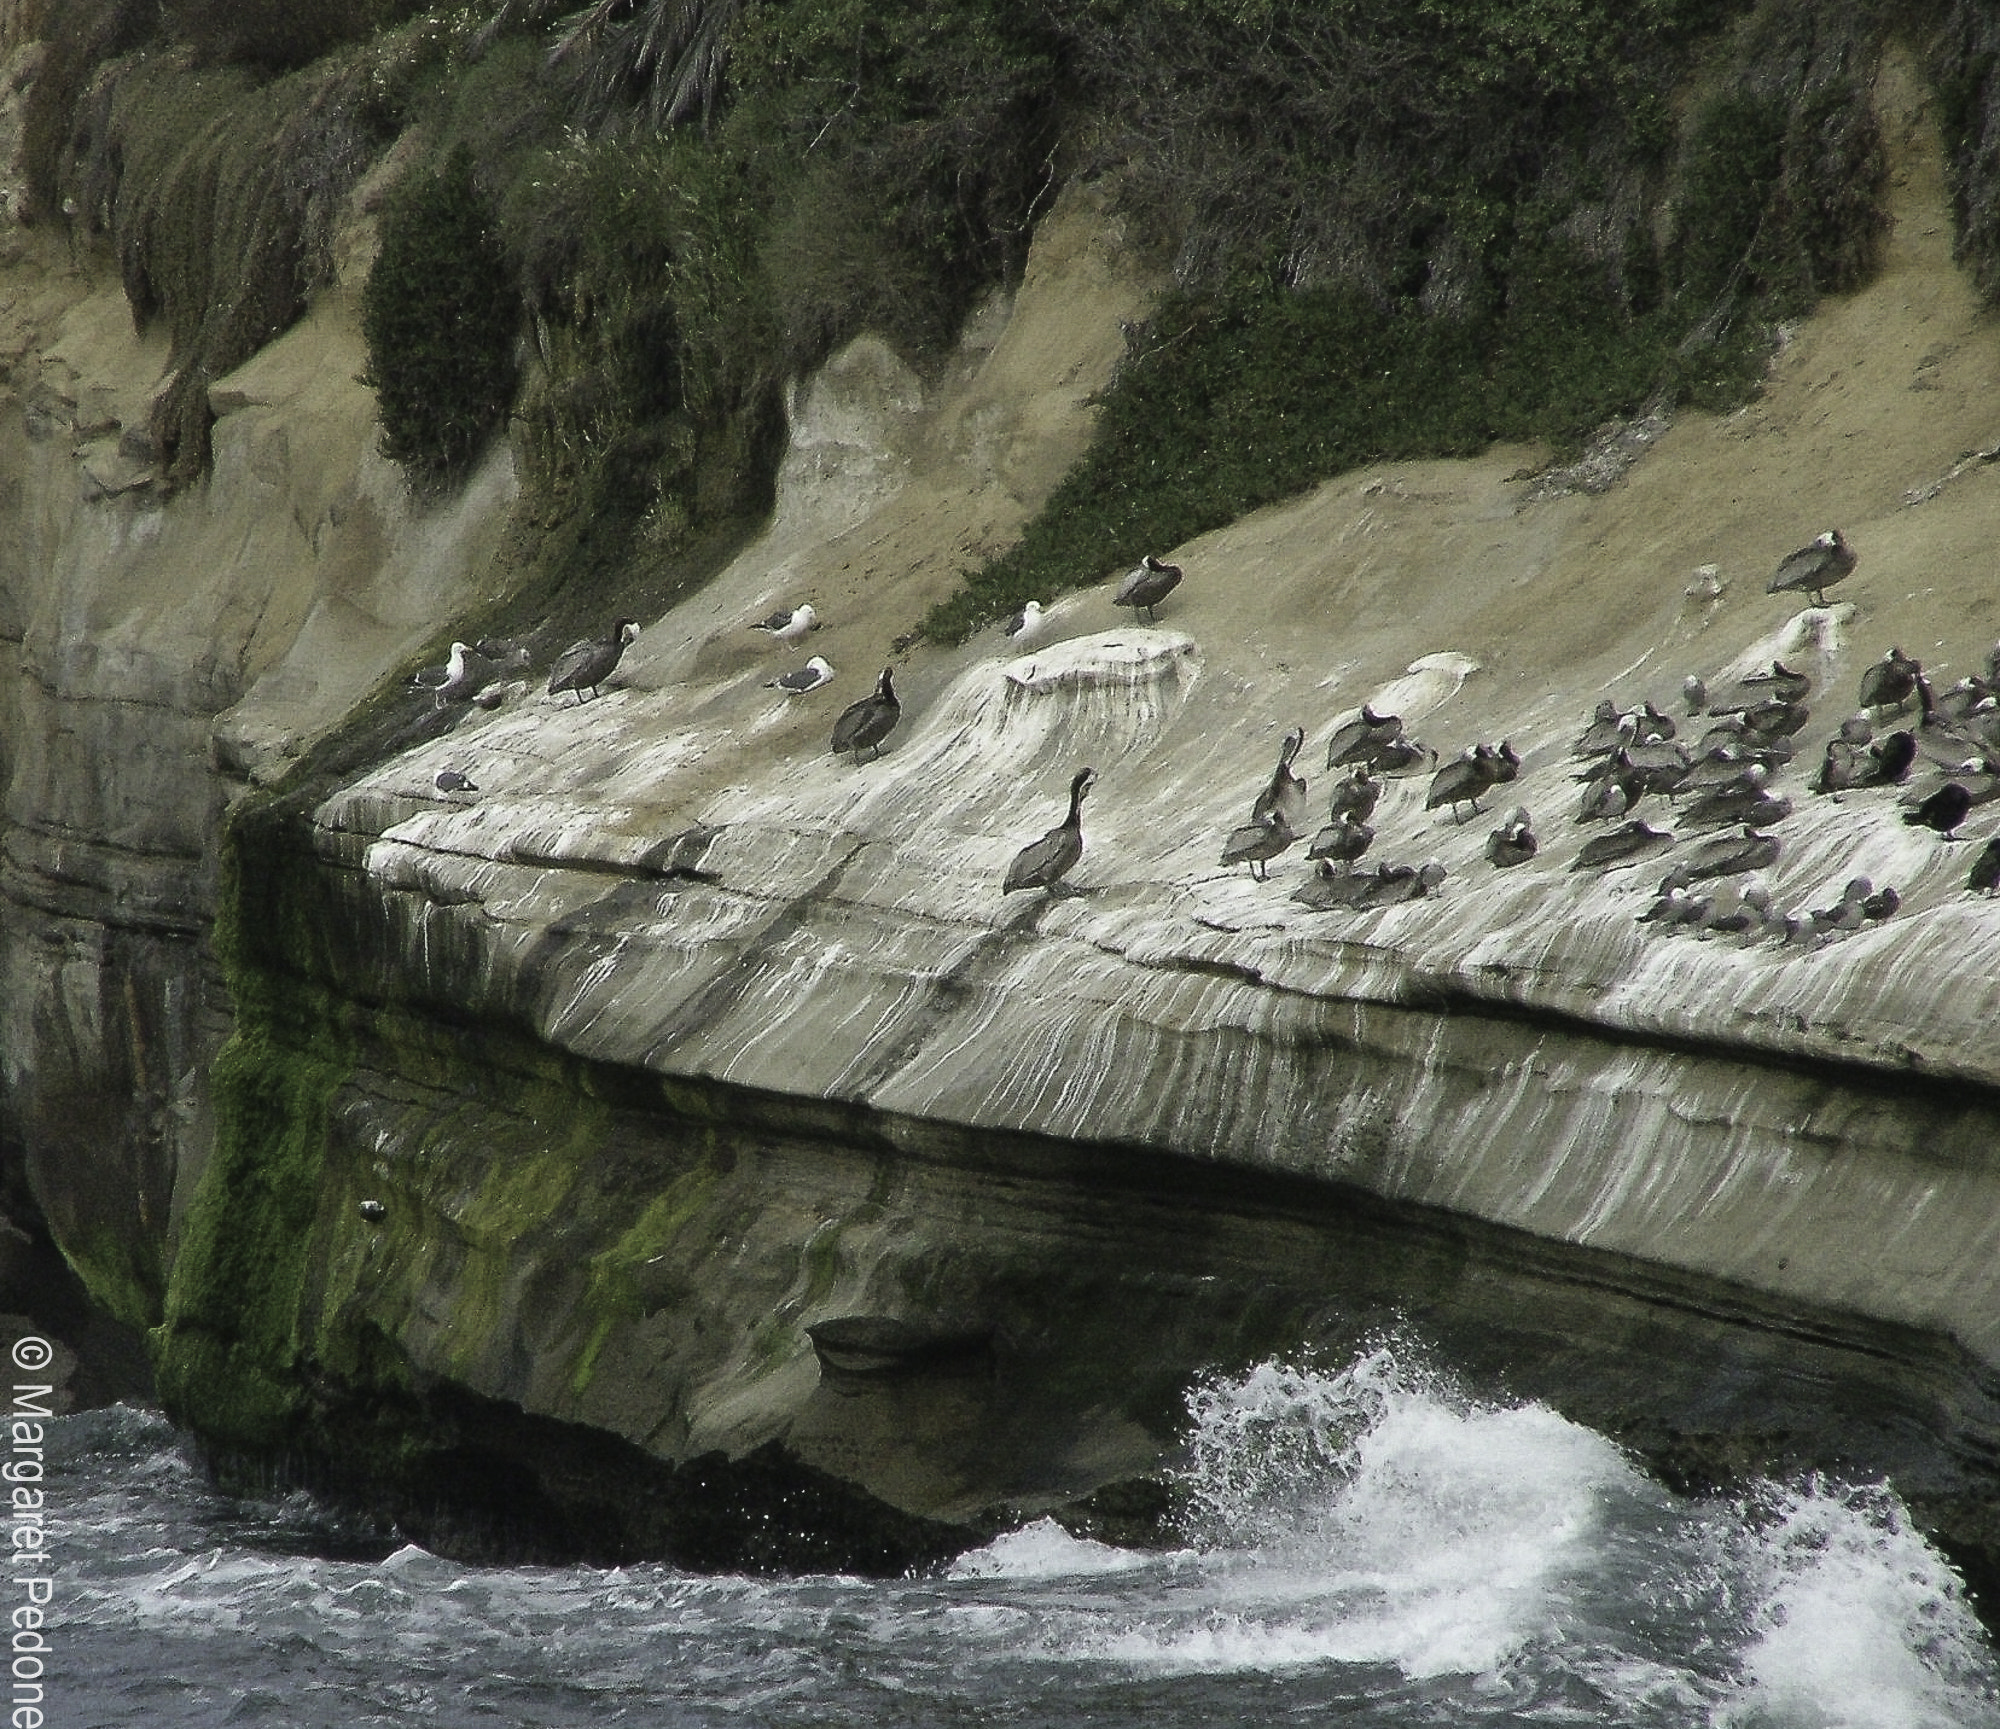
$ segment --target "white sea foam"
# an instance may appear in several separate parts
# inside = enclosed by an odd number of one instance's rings
[[[1046,1517],[1000,1537],[987,1546],[961,1557],[950,1569],[951,1577],[1037,1579],[1109,1574],[1133,1571],[1148,1564],[1144,1554],[1073,1536],[1053,1520]]]

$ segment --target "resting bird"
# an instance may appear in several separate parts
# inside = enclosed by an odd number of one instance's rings
[[[766,688],[777,688],[791,695],[807,694],[831,681],[835,671],[822,656],[812,656],[805,666],[767,681]]]
[[[1840,898],[1833,906],[1809,911],[1808,917],[1810,930],[1817,935],[1828,935],[1857,929],[1865,919],[1865,904],[1875,891],[1872,881],[1866,875],[1849,880]]]
[[[1948,781],[1903,815],[1906,825],[1930,827],[1948,841],[1955,839],[1954,831],[1964,820],[1973,802],[1968,788],[1955,781]]]
[[[1770,580],[1767,592],[1801,591],[1812,593],[1816,605],[1825,606],[1824,590],[1849,576],[1857,563],[1856,555],[1844,540],[1838,529],[1823,532],[1807,545],[1784,559]]]
[[[1571,754],[1580,758],[1606,754],[1631,741],[1636,729],[1621,715],[1613,701],[1606,697],[1597,704],[1591,723],[1573,744]]]
[[[1518,758],[1504,740],[1499,748],[1481,743],[1437,771],[1426,799],[1426,810],[1449,804],[1457,821],[1464,820],[1457,807],[1466,803],[1475,813],[1479,810],[1478,799],[1493,786],[1512,780],[1518,771]]]
[[[1356,768],[1347,778],[1335,785],[1330,802],[1330,821],[1346,816],[1364,824],[1372,815],[1381,795],[1381,782],[1372,776],[1364,764]]]
[[[1343,813],[1339,814],[1314,837],[1308,848],[1308,858],[1351,864],[1365,853],[1376,836],[1370,826]]]
[[[1685,873],[1685,880],[1690,881],[1716,876],[1765,870],[1775,862],[1781,850],[1780,840],[1746,825],[1739,835],[1716,837],[1696,848],[1678,869]]]
[[[1388,865],[1379,866],[1360,904],[1364,910],[1424,898],[1434,892],[1446,880],[1447,871],[1442,862],[1434,859],[1419,868]]]
[[[449,794],[474,793],[480,790],[469,777],[460,771],[448,768],[438,772],[434,778],[434,784],[439,791]]]
[[[1133,607],[1136,622],[1137,612],[1143,607],[1150,621],[1156,620],[1156,605],[1181,582],[1183,573],[1180,567],[1164,563],[1150,553],[1145,555],[1140,565],[1127,575],[1114,595],[1114,604]]]
[[[2000,883],[2000,831],[1997,831],[1985,844],[1972,866],[1967,883],[1967,891],[1989,895]]]
[[[1863,709],[1890,707],[1899,711],[1907,706],[1913,696],[1922,673],[1921,664],[1898,646],[1892,648],[1884,659],[1872,665],[1864,672],[1859,689],[1859,701]]]
[[[1538,852],[1538,842],[1530,827],[1529,814],[1525,808],[1516,808],[1503,826],[1491,831],[1484,855],[1497,868],[1509,868],[1528,862]]]
[[[1026,889],[1041,888],[1053,895],[1061,882],[1082,858],[1081,805],[1096,779],[1093,768],[1084,767],[1072,778],[1068,813],[1064,821],[1021,850],[1012,861],[1003,880],[1003,894]]]
[[[1400,716],[1377,716],[1365,702],[1358,715],[1336,728],[1329,740],[1325,766],[1329,769],[1352,764],[1369,765],[1381,748],[1402,736],[1403,724]]]
[[[849,706],[837,719],[832,733],[831,748],[834,755],[851,752],[858,766],[861,751],[868,750],[878,758],[882,744],[894,729],[900,719],[900,704],[893,690],[891,668],[884,667],[873,694]]]
[[[548,694],[555,695],[567,691],[576,691],[581,705],[586,690],[595,698],[601,684],[616,667],[627,645],[641,633],[636,621],[620,618],[605,637],[579,640],[562,653],[552,665],[548,685]]]
[[[1615,830],[1587,841],[1571,864],[1571,870],[1603,868],[1627,864],[1653,856],[1672,846],[1676,838],[1672,832],[1654,829],[1643,820],[1635,819]]]
[[[1220,862],[1225,866],[1248,861],[1253,879],[1261,881],[1268,878],[1268,861],[1290,848],[1299,837],[1279,812],[1273,811],[1262,819],[1237,827],[1228,835]]]
[[[819,620],[810,602],[791,608],[780,608],[748,627],[762,632],[779,641],[792,641],[819,627]]]

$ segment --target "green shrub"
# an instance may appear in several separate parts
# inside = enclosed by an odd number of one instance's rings
[[[200,59],[209,63],[246,65],[274,72],[302,67],[339,46],[365,41],[371,34],[421,9],[424,0],[163,0],[167,25],[175,37],[190,44]]]
[[[362,326],[369,357],[365,381],[377,392],[383,429],[381,449],[422,481],[437,481],[464,469],[503,420],[515,394],[519,303],[490,205],[478,187],[470,153],[455,149],[437,168],[412,175],[389,201],[381,218],[380,249],[363,291]]]

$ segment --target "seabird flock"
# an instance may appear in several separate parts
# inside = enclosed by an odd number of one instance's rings
[[[1831,906],[1780,915],[1759,875],[1779,858],[1783,842],[1768,830],[1792,814],[1795,802],[1771,786],[1794,763],[1796,737],[1809,722],[1813,679],[1775,659],[1768,668],[1716,686],[1693,674],[1682,682],[1683,723],[1646,701],[1627,710],[1604,698],[1571,747],[1575,824],[1592,828],[1565,868],[1606,874],[1662,855],[1689,841],[1638,920],[1652,927],[1757,938],[1831,937],[1889,917],[1902,905],[1898,890],[1855,876]],[[1920,662],[1896,646],[1861,676],[1857,712],[1841,723],[1805,784],[1814,796],[1905,785],[1920,764],[1933,771],[1932,783],[1903,794],[1903,822],[1952,842],[1973,808],[2000,796],[2000,643],[1982,673],[1934,694]],[[1373,820],[1387,782],[1431,770],[1423,811],[1446,809],[1459,825],[1494,788],[1515,782],[1523,764],[1509,741],[1479,742],[1440,766],[1436,751],[1407,735],[1402,718],[1363,705],[1328,736],[1324,768],[1342,772],[1305,854],[1313,869],[1290,898],[1311,910],[1365,910],[1432,895],[1447,878],[1443,863],[1359,865],[1377,838]],[[1219,861],[1268,881],[1270,864],[1307,835],[1307,782],[1296,766],[1308,735],[1294,726],[1244,822],[1226,834]],[[449,661],[408,681],[438,706],[462,700],[491,706],[525,685],[507,678],[529,659],[514,643],[452,643]],[[1083,856],[1082,806],[1098,776],[1089,766],[1074,772],[1065,819],[1016,854],[1002,878],[1001,893],[1038,889],[1056,897]],[[840,712],[830,739],[833,755],[876,759],[902,717],[891,668],[883,667],[873,692]],[[1811,594],[1816,605],[1856,568],[1856,555],[1838,530],[1826,531],[1779,563],[1766,592]],[[620,618],[605,636],[577,641],[551,664],[548,693],[593,700],[640,627]],[[1148,554],[1116,588],[1113,601],[1149,618],[1183,579],[1183,569]],[[1483,856],[1498,871],[1532,862],[1543,849],[1523,805],[1489,834]],[[821,627],[813,606],[778,608],[749,628],[788,644]],[[830,684],[835,669],[819,655],[765,684],[790,698]],[[1967,891],[1990,896],[2000,885],[2000,830],[1995,830],[1970,868]],[[1042,603],[1030,601],[1004,627],[1012,648],[1036,638],[1048,620]],[[449,798],[479,791],[463,770],[441,770],[434,785]],[[1650,798],[1666,828],[1629,813]],[[1915,722],[1876,735],[1877,724],[1901,720],[1915,702]]]

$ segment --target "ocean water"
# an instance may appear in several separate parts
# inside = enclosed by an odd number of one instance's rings
[[[1663,1729],[2000,1729],[2000,1667],[1952,1572],[1881,1485],[1813,1480],[1764,1483],[1736,1501],[1677,1501],[1606,1440],[1542,1406],[1481,1403],[1411,1347],[1383,1344],[1342,1365],[1267,1364],[1198,1385],[1188,1397],[1185,1542],[1167,1553],[1120,1552],[1036,1521],[928,1576],[903,1579],[698,1577],[667,1567],[475,1568],[407,1547],[370,1552],[304,1495],[248,1504],[217,1495],[159,1416],[121,1407],[58,1420],[50,1489],[57,1594],[48,1637],[50,1725],[602,1725],[1135,1726],[1156,1729],[1235,1724],[1659,1726]]]

